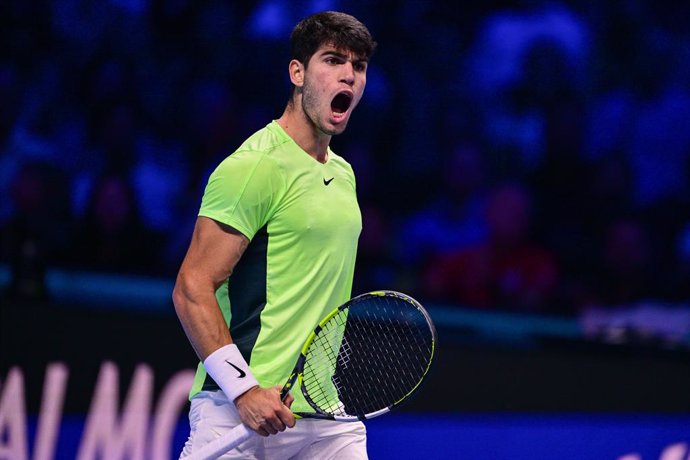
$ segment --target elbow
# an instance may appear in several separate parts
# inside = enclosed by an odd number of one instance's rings
[[[172,299],[176,314],[180,317],[184,316],[190,302],[189,285],[183,273],[179,273],[172,293]]]
[[[185,270],[181,270],[178,275],[172,293],[172,300],[178,318],[184,320],[200,309],[204,309],[212,306],[215,302],[215,294],[217,287],[211,279],[197,274],[193,272],[185,272]]]

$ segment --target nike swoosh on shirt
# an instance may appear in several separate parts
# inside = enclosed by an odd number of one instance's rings
[[[238,371],[239,375],[238,374],[238,378],[244,378],[246,375],[246,373],[241,369],[232,363],[227,360],[225,362],[231,366]]]
[[[333,176],[332,178],[331,178],[327,180],[325,178],[323,179],[324,185],[328,186],[330,183],[334,178]]]

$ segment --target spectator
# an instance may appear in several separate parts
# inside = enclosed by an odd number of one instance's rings
[[[632,66],[626,70],[626,77],[615,87],[595,100],[589,109],[587,141],[584,152],[589,158],[598,158],[619,151],[624,152],[633,174],[633,196],[637,207],[653,206],[664,200],[681,193],[688,179],[685,175],[685,165],[690,159],[690,94],[685,83],[679,84],[675,80],[674,72],[678,51],[662,31],[643,31],[636,41],[635,51]]]
[[[132,190],[127,182],[122,176],[115,174],[106,174],[95,184],[87,210],[77,233],[75,258],[79,266],[104,271],[121,271],[145,273],[153,273],[159,266],[160,248],[162,237],[146,229],[142,224]]]
[[[495,308],[525,311],[546,311],[552,307],[550,303],[556,292],[558,280],[558,272],[553,256],[549,251],[530,240],[531,213],[531,200],[527,191],[520,185],[509,184],[499,186],[492,190],[486,204],[485,218],[489,234],[488,240],[439,257],[429,265],[425,278],[427,294],[437,300],[484,308]]]
[[[22,168],[12,182],[12,199],[16,214],[0,229],[0,259],[10,264],[12,275],[10,295],[15,297],[40,299],[47,296],[44,283],[45,268],[50,264],[65,263],[71,244],[71,217],[69,213],[69,207],[67,182],[63,174],[55,167],[40,163],[29,163]]]
[[[605,230],[604,238],[593,279],[596,296],[592,303],[614,306],[628,305],[641,300],[648,300],[654,298],[660,298],[663,292],[663,280],[666,276],[665,269],[659,262],[659,255],[654,244],[650,239],[648,232],[638,220],[630,218],[619,218],[611,222]]]
[[[520,174],[528,173],[537,168],[545,155],[547,130],[547,124],[554,113],[552,108],[562,102],[578,85],[582,85],[589,47],[589,35],[585,21],[566,6],[549,3],[523,9],[497,11],[487,15],[467,56],[468,83],[472,96],[482,115],[482,131],[490,152],[496,157],[492,167]]]
[[[434,198],[427,206],[410,216],[401,226],[399,242],[399,257],[404,265],[419,266],[445,252],[457,251],[482,241],[486,238],[485,222],[482,215],[484,203],[486,173],[484,160],[478,147],[471,143],[465,142],[454,147],[440,173],[442,182],[436,186]]]

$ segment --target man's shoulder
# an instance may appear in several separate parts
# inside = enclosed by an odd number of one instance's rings
[[[283,132],[277,128],[277,123],[273,121],[248,137],[232,155],[241,154],[241,155],[254,154],[262,154],[270,156],[275,156],[275,154],[281,150],[280,148],[286,144],[289,140]]]
[[[262,170],[280,168],[280,156],[286,141],[275,130],[271,123],[250,136],[235,150],[224,158],[216,167],[216,171],[250,172],[257,169]]]

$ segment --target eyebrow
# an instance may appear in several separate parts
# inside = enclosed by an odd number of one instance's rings
[[[332,56],[347,60],[348,54],[343,53],[334,49],[330,50],[326,50],[320,53],[322,57],[328,56]],[[368,63],[368,59],[363,57],[359,57],[355,56],[352,61],[355,63]]]

